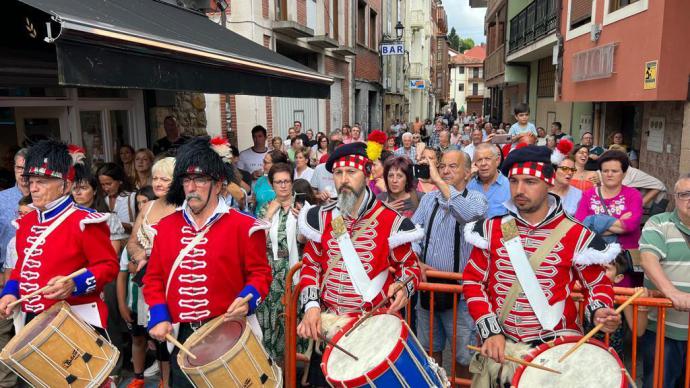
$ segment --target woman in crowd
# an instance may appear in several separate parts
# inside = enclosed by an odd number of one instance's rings
[[[135,179],[135,172],[134,163],[135,151],[133,147],[129,145],[125,144],[120,147],[118,151],[119,163],[125,172],[126,176],[129,178],[130,182],[134,183]]]
[[[310,181],[313,174],[313,169],[309,167],[309,160],[310,152],[309,148],[303,148],[295,153],[295,164],[294,175],[295,179],[304,179]]]
[[[351,130],[351,142],[360,142],[365,141],[362,139],[361,128],[358,126],[353,126]]]
[[[342,143],[344,144],[348,144],[352,142],[352,140],[351,127],[344,125],[341,129],[342,139]]]
[[[280,151],[274,150],[268,152],[264,157],[263,170],[265,174],[257,180],[253,190],[255,203],[257,212],[267,203],[275,198],[275,193],[267,177],[269,171],[273,164],[282,163],[288,163],[287,155]]]
[[[293,191],[294,195],[295,207],[300,207],[307,203],[311,205],[315,205],[318,200],[315,193],[313,188],[310,183],[310,182],[304,179],[295,179],[293,182]]]
[[[384,149],[385,150],[392,153],[393,152],[394,152],[396,148],[395,143],[396,143],[396,139],[394,135],[393,134],[389,134],[387,138],[386,143]]]
[[[572,149],[572,159],[574,160],[577,171],[571,179],[570,184],[583,192],[597,186],[599,182],[599,174],[595,171],[589,171],[584,168],[589,158],[589,146],[577,145]]]
[[[222,196],[224,197],[226,203],[229,207],[237,209],[241,211],[246,211],[248,207],[248,198],[247,191],[249,188],[242,180],[242,176],[240,170],[232,162],[226,163],[226,167],[228,170],[228,177],[230,178],[223,186]]]
[[[72,197],[75,203],[83,207],[89,208],[104,213],[111,213],[102,196],[98,195],[99,183],[96,176],[87,173],[83,175],[78,174],[72,188]],[[108,225],[110,230],[111,244],[117,253],[121,251],[128,236],[118,217],[112,215],[108,220]]]
[[[135,205],[135,201],[131,186],[122,168],[118,165],[114,163],[104,163],[97,171],[96,175],[100,185],[100,191],[110,212],[115,213],[122,224],[127,234],[131,233],[136,211]]]
[[[396,210],[406,217],[411,218],[418,206],[424,193],[420,192],[415,189],[414,181],[412,171],[413,164],[408,158],[399,156],[389,158],[384,162],[383,169],[383,173],[385,180],[386,191],[378,195],[378,199],[387,203]]]
[[[384,150],[381,153],[380,157],[372,163],[371,175],[368,184],[374,195],[377,196],[382,193],[386,191],[386,187],[384,175],[384,168],[383,166],[386,160],[393,155],[389,152]]]
[[[546,146],[547,144],[547,137],[545,129],[542,127],[538,127],[537,130],[538,138],[537,136],[537,141],[536,145],[541,146]]]
[[[152,175],[151,174],[151,168],[154,162],[154,155],[152,151],[146,148],[138,149],[135,155],[134,164],[135,171],[134,186],[137,189],[151,184]]]
[[[140,307],[145,307],[139,285],[131,280],[137,271],[137,266],[126,251],[122,253],[120,261],[120,271],[117,278],[117,302],[120,315],[127,324],[132,338],[132,361],[134,376],[133,380],[128,384],[127,388],[141,388],[145,387],[144,373],[147,349],[147,335],[146,324],[141,324],[139,317],[146,316],[147,310]],[[142,208],[149,202],[157,199],[152,186],[145,186],[136,192],[136,198],[137,214],[141,214]]]
[[[174,171],[175,159],[171,157],[166,157],[155,163],[152,168],[153,178],[152,190],[156,199],[146,202],[141,208],[134,224],[131,235],[127,243],[127,250],[130,260],[136,267],[135,272],[141,271],[147,263],[153,244],[156,232],[154,227],[161,219],[175,212],[175,206],[171,205],[166,201],[165,197],[171,185]],[[166,343],[157,343],[156,350],[161,372],[161,387],[167,387],[168,378],[170,372],[168,351]],[[143,296],[139,288],[136,322],[132,316],[132,324],[137,324],[146,327],[148,306],[145,305]]]
[[[319,135],[317,138],[317,144],[313,148],[311,154],[310,160],[311,162],[311,166],[317,166],[322,156],[328,154],[328,150],[329,140],[327,136],[323,135]]]
[[[295,207],[293,196],[293,169],[287,163],[274,163],[268,173],[268,179],[275,193],[275,199],[263,205],[257,213],[257,217],[271,224],[267,237],[267,256],[272,269],[273,280],[268,294],[256,310],[257,317],[263,332],[263,345],[272,359],[277,361],[281,366],[285,348],[285,331],[283,315],[284,307],[281,300],[285,291],[286,276],[290,268],[298,262],[300,258],[297,237],[297,217],[299,209]]]
[[[556,168],[556,172],[553,186],[550,191],[561,198],[564,211],[569,215],[573,216],[577,210],[580,201],[582,197],[582,191],[577,188],[572,186],[570,182],[577,169],[573,160],[569,158],[565,158]]]
[[[601,187],[595,187],[584,192],[576,213],[575,218],[582,222],[607,240],[611,241],[616,240],[624,250],[638,249],[641,232],[640,226],[642,213],[642,196],[636,189],[623,185],[622,182],[629,166],[629,161],[627,155],[620,151],[606,151],[598,160],[599,170],[602,177]],[[633,280],[628,277],[620,287],[638,286],[637,282],[642,278]],[[604,216],[586,219],[591,216]]]
[[[423,149],[419,164],[424,164],[429,165],[433,162],[437,166],[440,159],[440,152],[434,148],[428,147]],[[417,184],[416,191],[424,193],[427,193],[438,189],[436,185],[428,178],[419,178]]]
[[[623,143],[623,134],[620,132],[615,132],[610,136],[609,141],[609,148],[614,145],[621,147],[623,147],[624,151],[622,152],[627,152],[628,147]]]
[[[273,137],[271,142],[272,150],[276,150],[278,151],[285,152],[284,148],[284,144],[282,138],[278,136],[274,137]]]

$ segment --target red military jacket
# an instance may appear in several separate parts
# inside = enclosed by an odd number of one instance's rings
[[[519,294],[515,304],[509,313],[503,325],[499,325],[499,317],[509,290],[517,278],[506,249],[502,242],[501,217],[495,217],[478,223],[468,224],[465,230],[466,238],[474,247],[463,275],[463,293],[468,305],[469,312],[476,323],[480,336],[484,339],[496,334],[502,334],[516,342],[532,342],[551,333],[543,330],[524,293]],[[603,264],[611,262],[621,250],[618,244],[606,245],[604,241],[574,219],[570,218],[575,224],[557,244],[535,273],[541,287],[551,305],[566,300],[563,316],[553,331],[581,331],[576,305],[570,297],[575,280],[581,283],[587,302],[585,314],[588,320],[597,308],[612,306],[614,293],[610,281],[605,275]],[[563,211],[557,198],[556,205],[544,221],[536,226],[531,226],[517,215],[517,209],[509,209],[511,215],[515,217],[523,247],[528,256],[535,251],[566,215]]]
[[[78,207],[70,197],[63,197],[47,210],[43,212],[36,210],[26,215],[18,222],[19,226],[16,235],[16,245],[18,256],[18,262],[3,290],[3,295],[10,294],[20,297],[45,286],[53,277],[68,275],[82,268],[86,268],[87,272],[74,278],[75,290],[72,296],[65,300],[71,305],[97,303],[103,328],[107,325],[107,307],[99,294],[106,284],[114,280],[119,270],[117,256],[110,242],[110,232],[107,221],[111,214],[97,213],[90,209]],[[27,300],[22,306],[23,311],[38,314],[54,305],[57,301],[38,295]],[[29,252],[31,246],[48,227],[71,209],[75,209],[44,241],[39,243],[33,252]]]
[[[155,227],[157,231],[144,280],[143,295],[150,309],[149,329],[163,321],[176,322],[193,322],[204,321],[223,314],[235,299],[251,293],[254,297],[249,304],[251,315],[261,299],[267,295],[272,280],[271,269],[267,261],[265,232],[257,230],[254,218],[236,210],[230,209],[221,201],[216,212],[202,228],[198,230],[182,208],[161,220]],[[208,230],[205,236],[183,259],[171,278],[166,296],[166,287],[171,269],[178,255],[202,230]]]
[[[385,282],[381,292],[370,303],[365,306],[361,297],[355,290],[342,257],[335,262],[334,267],[324,279],[331,258],[340,253],[331,222],[336,203],[323,206],[315,206],[300,212],[299,223],[300,232],[309,240],[305,246],[300,277],[302,305],[306,308],[322,305],[326,309],[339,315],[356,314],[371,308],[385,297],[391,284],[395,281],[405,282],[410,276],[415,279],[408,284],[408,294],[412,294],[420,280],[420,270],[417,257],[411,246],[411,242],[423,238],[423,231],[416,228],[412,222],[374,198],[373,194],[367,189],[369,195],[363,212],[358,219],[344,217],[346,227],[351,237],[353,245],[371,280],[382,271],[387,271],[392,267],[394,271]],[[384,208],[356,240],[353,236],[355,231],[364,227],[380,208]]]

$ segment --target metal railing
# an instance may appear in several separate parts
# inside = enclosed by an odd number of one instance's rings
[[[509,53],[514,52],[539,40],[557,29],[556,0],[536,0],[531,3],[517,15],[510,20],[509,27],[510,34],[509,45]]]
[[[638,327],[638,307],[643,306],[658,309],[653,378],[653,387],[664,387],[663,383],[666,310],[673,308],[670,300],[665,298],[647,297],[649,298],[638,298],[631,303],[633,314],[630,375],[633,381],[637,379],[638,338],[636,335]],[[296,334],[298,310],[298,300],[301,289],[299,284],[293,286],[292,277],[301,266],[301,262],[293,266],[286,277],[286,289],[283,299],[285,307],[285,333],[284,386],[290,388],[297,388],[297,362],[309,362],[304,355],[297,353],[297,341]],[[427,282],[420,282],[416,291],[426,291],[430,292],[429,343],[429,355],[433,354],[434,302],[435,296],[439,294],[452,294],[454,302],[453,313],[453,322],[457,322],[458,316],[457,306],[463,287],[459,284],[454,284]],[[458,351],[455,340],[451,340],[451,356],[449,380],[452,386],[471,386],[471,380],[457,377],[455,360]],[[462,274],[436,271],[427,271],[428,279],[462,280]],[[615,299],[615,304],[621,304],[634,293],[636,289],[614,287]],[[585,300],[577,285],[571,296],[579,305],[580,322],[584,321]],[[686,357],[685,370],[684,388],[690,388],[690,357]],[[411,320],[411,314],[414,310],[410,302],[406,309],[407,314],[405,318],[409,325]],[[453,324],[452,338],[457,337],[456,324]],[[690,340],[685,351],[690,355]],[[604,341],[609,346],[609,335],[607,334]],[[690,339],[690,326],[688,332]]]

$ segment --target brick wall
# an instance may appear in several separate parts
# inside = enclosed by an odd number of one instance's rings
[[[341,126],[345,124],[350,124],[349,120],[350,116],[349,117],[350,94],[350,89],[349,85],[351,81],[350,72],[346,72],[345,77],[345,81],[341,82],[342,106],[343,113],[342,114],[342,121]]]
[[[380,82],[380,67],[378,54],[365,48],[358,46],[356,50],[355,78],[359,80],[378,81]]]
[[[265,100],[265,104],[267,124],[266,123],[267,133],[267,138],[270,139],[273,137],[273,129],[272,102],[272,98],[266,95]],[[271,49],[271,37],[268,35],[263,35],[263,45],[267,48]]]
[[[330,99],[325,100],[326,120],[326,124],[325,133],[328,134],[331,130],[331,120]]]
[[[262,16],[264,19],[268,19],[269,17],[269,0],[262,0]],[[279,1],[281,0],[276,0]]]
[[[344,25],[340,27],[340,33],[345,35],[345,46],[350,46],[350,31],[354,31],[354,28],[350,28],[350,0],[343,0],[343,5],[342,5],[344,12]],[[356,7],[356,3],[352,6]],[[358,1],[354,0],[352,1]]]
[[[227,128],[228,132],[227,136],[231,144],[232,144],[236,147],[238,146],[237,131],[237,108],[236,99],[235,95],[229,95],[229,103],[230,107],[231,123],[230,121],[231,128]],[[224,104],[223,107],[224,110]]]
[[[296,0],[297,8],[297,22],[302,25],[306,26],[307,17],[306,4],[306,0]]]

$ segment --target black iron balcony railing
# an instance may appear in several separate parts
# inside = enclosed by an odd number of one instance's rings
[[[557,29],[556,0],[535,0],[524,9],[517,15],[510,20],[510,25],[509,53],[514,52],[539,40]]]

